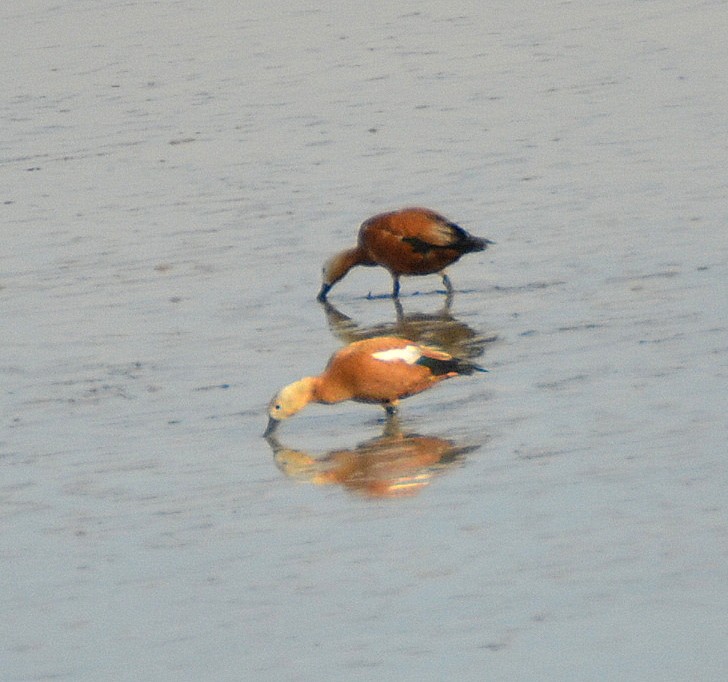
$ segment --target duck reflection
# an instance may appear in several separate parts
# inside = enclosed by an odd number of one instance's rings
[[[497,335],[483,335],[454,317],[450,311],[452,296],[448,296],[445,305],[435,314],[417,313],[406,314],[399,299],[393,299],[396,315],[396,321],[365,327],[360,325],[327,301],[322,304],[330,331],[345,344],[378,336],[396,336],[409,339],[422,344],[434,346],[456,357],[471,359],[481,356],[484,352],[487,345],[497,340]]]
[[[459,446],[452,441],[436,437],[402,433],[397,417],[387,419],[383,434],[351,449],[334,450],[318,459],[305,452],[284,447],[275,437],[268,437],[267,441],[272,448],[276,465],[287,477],[319,485],[339,484],[351,492],[373,498],[389,498],[411,496],[420,492],[435,477],[462,461],[464,455],[478,449],[481,445]]]

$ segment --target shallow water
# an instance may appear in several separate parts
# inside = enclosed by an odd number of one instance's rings
[[[0,6],[3,52],[0,153],[2,373],[0,594],[2,679],[184,680],[431,679],[723,679],[728,662],[728,549],[725,398],[728,363],[727,104],[724,75],[726,3],[634,2],[576,5],[402,3],[322,9],[290,3],[80,2],[68,6],[39,1]],[[381,332],[413,336],[477,359],[491,373],[454,380],[403,403],[398,428],[388,430],[378,409],[362,405],[314,406],[284,424],[271,444],[262,439],[266,402],[280,385],[318,370],[341,343]],[[431,206],[496,246],[466,257],[449,272],[457,291],[448,307],[437,277],[404,280],[400,310],[385,296],[392,282],[383,270],[359,268],[333,289],[328,307],[315,302],[322,260],[352,243],[358,223],[372,213],[409,203]]]

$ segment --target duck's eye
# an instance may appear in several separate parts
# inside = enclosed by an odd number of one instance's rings
[[[282,406],[280,405],[282,404],[276,404],[274,407],[275,410],[280,410]]]

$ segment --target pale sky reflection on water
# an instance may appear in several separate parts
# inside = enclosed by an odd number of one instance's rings
[[[723,679],[728,665],[725,422],[727,280],[725,38],[728,20],[724,2],[502,3],[337,3],[329,8],[274,2],[50,3],[0,4],[3,51],[0,158],[0,318],[3,322],[0,514],[0,656],[3,680],[338,680]],[[273,444],[262,438],[267,400],[282,384],[321,370],[330,354],[349,338],[396,329],[475,357],[491,372],[450,382],[403,402],[397,431],[388,431],[379,408],[361,405],[313,406],[286,424]],[[323,306],[315,302],[323,260],[351,244],[360,221],[377,212],[405,205],[427,205],[497,245],[458,263],[450,273],[456,292],[448,307],[437,277],[403,280],[401,310],[385,297],[392,280],[378,268],[352,272]]]

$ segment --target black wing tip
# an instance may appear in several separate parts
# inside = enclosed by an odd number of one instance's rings
[[[459,374],[467,375],[471,375],[475,372],[481,372],[485,373],[490,371],[489,370],[481,366],[468,361],[458,360],[458,366],[456,370]]]
[[[444,359],[434,358],[422,355],[415,363],[428,368],[434,375],[439,375],[448,374],[454,372],[460,375],[470,375],[476,372],[487,372],[490,371],[474,363],[456,358]]]
[[[466,239],[462,242],[462,246],[469,252],[478,252],[486,250],[489,245],[495,245],[494,241],[484,238],[476,237],[469,234]]]

